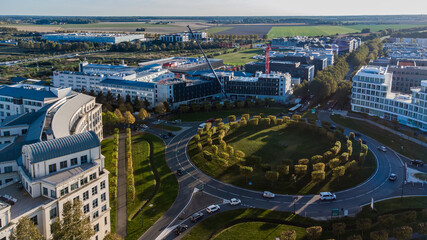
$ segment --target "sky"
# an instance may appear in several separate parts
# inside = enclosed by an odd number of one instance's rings
[[[356,0],[352,1],[340,0],[0,0],[0,15],[44,15],[67,16],[314,16],[337,15],[383,15],[418,14],[427,14],[427,0],[407,0],[403,1],[391,0]]]

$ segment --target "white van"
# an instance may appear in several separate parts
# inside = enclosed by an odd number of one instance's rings
[[[334,200],[336,199],[336,195],[332,193],[328,192],[321,192],[320,195],[320,200]]]
[[[206,124],[207,123],[204,123],[200,124],[198,128],[200,129],[204,129],[204,128]]]

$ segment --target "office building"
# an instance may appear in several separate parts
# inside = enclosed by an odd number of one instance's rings
[[[138,40],[145,41],[145,34],[124,34],[102,33],[58,33],[56,34],[46,34],[42,35],[42,39],[51,41],[60,42],[93,42],[104,43],[115,44],[123,42],[128,42]]]
[[[351,103],[352,111],[365,113],[370,115],[375,116],[388,120],[396,120],[401,124],[420,129],[427,133],[427,80],[421,81],[420,87],[411,89],[412,94],[403,94],[391,91],[392,85],[392,73],[388,72],[387,67],[373,66],[363,66],[356,74],[353,78],[352,97]]]
[[[191,33],[187,32],[182,32],[184,33],[167,34],[163,35],[160,36],[160,41],[171,43],[180,42],[189,42],[187,41],[193,40],[193,36]],[[208,39],[208,34],[205,32],[203,32],[193,31],[194,36],[194,40],[195,39],[203,41],[208,41],[211,39]]]
[[[420,87],[422,81],[427,79],[427,66],[423,67],[415,66],[400,66],[390,65],[387,72],[392,73],[392,91],[397,91],[403,93],[410,94],[412,88]]]
[[[270,61],[270,72],[288,73],[294,78],[299,78],[302,80],[312,81],[314,77],[314,65],[308,65],[299,63],[301,62],[278,61]],[[259,71],[264,72],[265,68],[265,62],[253,62],[245,64],[245,71],[251,73],[255,73]]]

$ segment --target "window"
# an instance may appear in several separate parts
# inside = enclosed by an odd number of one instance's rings
[[[92,173],[94,174],[89,175],[89,180],[93,180],[96,179],[96,173]]]
[[[60,169],[67,168],[67,161],[63,161],[61,162],[60,163]]]
[[[12,166],[6,166],[8,167],[4,167],[4,171],[5,173],[9,173],[13,171]]]
[[[99,218],[99,212],[97,211],[93,213],[93,219],[97,218],[98,216]]]
[[[85,156],[81,156],[81,164],[87,163],[88,161],[87,155],[83,155]]]
[[[29,219],[34,223],[34,225],[38,225],[38,222],[37,215]]]
[[[49,166],[49,173],[52,173],[57,171],[56,166],[56,164],[52,164],[50,165]]]
[[[97,198],[93,200],[93,208],[99,207],[98,206],[98,198]]]
[[[90,208],[89,209],[89,204],[86,204],[86,206],[85,204],[83,208],[84,212],[85,213],[89,212]]]
[[[77,165],[78,163],[77,158],[72,158],[70,161],[71,166]]]
[[[108,224],[107,217],[107,216],[104,218],[104,222],[106,226]]]
[[[27,129],[22,129],[21,132],[22,134],[26,134],[27,133]]]
[[[5,183],[9,183],[9,182],[13,181],[13,178],[7,178],[9,179],[5,179]]]
[[[101,209],[102,213],[103,212],[107,210],[107,206],[105,205],[103,205]]]
[[[44,187],[43,188],[43,195],[48,196],[48,189]]]
[[[101,202],[105,201],[106,199],[106,193],[102,193],[104,194],[101,194]]]
[[[99,224],[96,224],[94,227],[94,231],[97,232],[99,231]]]
[[[78,182],[71,184],[71,191],[72,191],[78,188]]]
[[[83,201],[87,200],[89,197],[89,192],[87,191],[83,193]]]
[[[52,198],[56,198],[56,192],[53,190],[51,190],[51,196]]]
[[[101,182],[100,185],[100,189],[104,189],[106,187],[105,182],[105,180]]]
[[[80,180],[80,184],[81,186],[88,183],[88,180],[86,176],[85,178],[84,178]]]
[[[97,193],[97,186],[96,186],[92,188],[92,195],[98,194]]]
[[[53,219],[57,217],[57,209],[56,208],[52,208],[50,211],[50,219]]]
[[[68,187],[67,187],[63,189],[62,188],[60,192],[61,196],[63,196],[67,194],[68,194],[69,190],[68,191]]]
[[[79,201],[79,196],[76,196],[73,200],[73,202]]]

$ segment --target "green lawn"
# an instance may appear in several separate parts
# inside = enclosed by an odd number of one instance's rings
[[[372,32],[390,28],[395,30],[399,29],[419,27],[425,27],[425,25],[414,25],[402,24],[384,25],[378,24],[376,25],[344,25],[340,26],[330,25],[301,26],[288,26],[272,27],[268,34],[268,39],[279,37],[304,36],[313,36],[328,35],[343,34],[359,32],[365,28],[370,28]]]
[[[385,145],[391,148],[397,152],[410,158],[419,159],[427,163],[427,156],[426,149],[422,146],[415,143],[402,138],[388,131],[379,128],[373,125],[363,121],[346,118],[342,117],[338,115],[334,115],[330,117],[336,123],[354,130],[369,136],[375,139]]]
[[[132,221],[128,221],[127,230],[127,235],[126,239],[131,239],[129,240],[137,239],[161,217],[170,207],[173,203],[178,193],[178,184],[175,175],[170,170],[165,161],[165,145],[161,139],[153,135],[147,133],[143,133],[138,136],[138,139],[147,141],[150,145],[150,163],[156,180],[159,184],[156,185],[155,194],[153,198],[147,203],[143,209]]]
[[[374,204],[374,208],[381,214],[401,209],[420,209],[427,208],[427,196],[425,197],[404,197],[403,200],[401,198],[397,198],[378,202]]]
[[[260,209],[237,209],[235,210],[223,212],[206,219],[199,223],[186,234],[183,238],[185,240],[204,240],[211,239],[215,236],[220,237],[222,231],[235,224],[247,221],[254,221],[254,219],[261,221],[270,220],[274,220],[284,224],[291,225],[294,223],[300,226],[322,225],[322,222],[318,222],[309,218],[305,218],[288,212],[282,212]],[[230,235],[231,239],[265,239],[263,238],[259,238],[249,237],[251,238],[239,237],[235,238]],[[269,230],[260,228],[266,233]],[[254,231],[252,231],[253,234],[258,234]],[[227,239],[225,238],[214,238],[217,239]],[[245,234],[242,231],[241,234]]]
[[[211,28],[210,28],[207,30],[208,34],[213,34],[228,30],[228,29],[232,29],[232,27],[213,27]]]
[[[168,125],[162,124],[155,124],[157,125],[152,125],[150,126],[151,128],[160,129],[171,131],[179,131],[183,128],[180,127]]]
[[[145,203],[153,196],[155,188],[156,182],[153,171],[152,172],[149,156],[150,158],[150,146],[149,142],[145,139],[143,135],[138,135],[133,137],[132,138],[132,153],[133,167],[135,186],[135,199],[133,202],[128,195],[127,202],[127,212],[128,220],[132,220],[134,216]]]
[[[243,114],[248,113],[252,116],[253,115],[257,115],[261,113],[268,115],[272,114],[275,115],[279,113],[287,113],[289,108],[275,107],[257,107],[255,108],[247,108],[228,110],[215,111],[205,112],[198,112],[192,113],[194,112],[179,114],[175,114],[171,119],[173,120],[180,119],[185,122],[198,121],[205,121],[211,118],[225,118],[230,115],[240,116]]]
[[[113,166],[112,163],[112,157],[114,142],[113,144],[113,139],[104,139],[101,143],[101,154],[105,157],[104,164],[105,162],[105,167],[110,173],[109,178],[113,177],[112,176],[111,174]],[[111,232],[116,232],[116,213],[117,203],[116,199],[112,197],[111,192],[110,193],[110,208],[111,208],[110,212],[111,228]]]
[[[250,57],[260,54],[263,54],[264,50],[260,49],[247,49],[236,52],[229,53],[217,56],[214,58],[223,59],[224,64],[237,65],[243,65],[249,62],[256,61]]]
[[[308,173],[297,178],[296,183],[292,177],[293,167],[290,165],[290,174],[285,175],[281,174],[277,183],[272,183],[265,178],[265,172],[269,170],[275,170],[286,161],[290,161],[294,164],[298,164],[298,160],[302,158],[310,158],[315,155],[319,154],[321,155],[332,147],[334,142],[330,142],[323,134],[305,129],[304,130],[292,125],[290,126],[282,125],[271,127],[266,129],[249,127],[241,127],[235,130],[231,130],[224,139],[228,145],[231,145],[235,150],[242,150],[245,154],[245,161],[241,162],[237,161],[233,158],[228,159],[228,167],[222,167],[216,160],[208,161],[204,158],[203,153],[197,150],[197,146],[194,140],[190,142],[189,149],[189,155],[197,167],[209,175],[221,181],[226,182],[241,187],[259,191],[267,190],[278,193],[289,194],[315,194],[321,191],[328,191],[335,192],[353,187],[361,183],[371,176],[376,168],[376,162],[373,155],[370,151],[365,161],[357,171],[347,171],[346,174],[338,179],[332,177],[332,171],[326,166],[326,177],[324,181],[316,183],[311,180],[311,164],[308,165]],[[253,175],[247,179],[240,175],[239,165],[244,165],[253,167]],[[353,146],[353,155],[350,160],[356,159],[360,151],[360,147],[354,141]],[[210,149],[206,142],[207,135],[202,135],[201,141],[204,146],[204,150]],[[213,144],[218,144],[217,135],[212,136]],[[341,152],[345,151],[343,146]],[[256,158],[260,160],[252,160]]]
[[[211,239],[218,240],[241,239],[251,239],[274,240],[281,235],[279,234],[286,230],[295,230],[297,234],[297,240],[303,239],[306,234],[305,228],[298,227],[281,224],[270,223],[258,222],[248,222],[244,223],[240,223],[232,226],[226,229]]]

